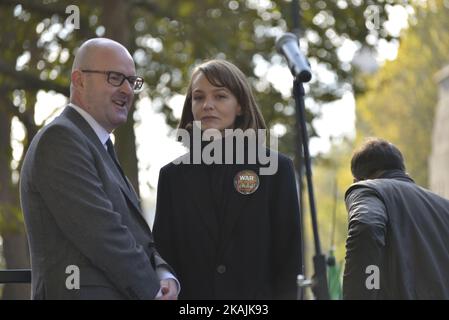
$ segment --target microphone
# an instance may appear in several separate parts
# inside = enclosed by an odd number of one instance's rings
[[[288,65],[293,76],[298,80],[302,82],[309,82],[312,76],[309,64],[305,57],[302,53],[299,48],[299,43],[298,39],[296,35],[292,33],[284,33],[276,42],[276,50],[286,58]]]

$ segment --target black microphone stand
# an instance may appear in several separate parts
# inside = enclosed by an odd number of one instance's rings
[[[312,278],[312,284],[311,282],[312,291],[316,299],[321,300],[329,300],[330,298],[328,288],[325,256],[322,254],[318,230],[317,218],[314,193],[313,189],[311,163],[308,142],[308,137],[306,123],[304,97],[305,94],[303,84],[298,78],[295,78],[293,85],[293,92],[295,100],[297,123],[299,126],[298,131],[301,132],[302,140],[302,144],[308,191],[309,201],[315,248],[315,256],[313,257],[314,271],[315,273]]]

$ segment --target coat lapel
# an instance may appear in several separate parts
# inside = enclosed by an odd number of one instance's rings
[[[130,181],[126,178],[128,182],[130,189],[128,186],[124,180],[123,180],[122,176],[117,167],[103,146],[99,143],[97,147],[101,154],[104,162],[109,170],[112,172],[114,177],[122,192],[137,211],[141,214],[141,211],[138,198],[136,193]]]
[[[100,152],[102,153],[102,157],[108,169],[112,172],[116,182],[119,186],[121,190],[125,197],[134,209],[135,214],[134,214],[137,219],[143,228],[150,232],[148,224],[144,218],[141,210],[140,203],[138,199],[137,194],[128,178],[126,176],[127,182],[128,180],[129,188],[123,179],[121,174],[111,158],[107,152],[104,148],[100,142]]]
[[[146,226],[146,228],[149,228],[148,225],[144,219],[142,213],[137,195],[129,180],[128,181],[130,187],[129,189],[122,177],[121,174],[105,148],[102,144],[95,132],[91,127],[77,111],[70,107],[66,107],[61,115],[66,117],[76,124],[87,137],[95,146],[101,155],[103,162],[105,165],[113,175],[117,184],[118,184],[123,193],[130,203],[138,213],[138,220]]]

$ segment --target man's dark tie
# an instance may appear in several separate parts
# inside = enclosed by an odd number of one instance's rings
[[[108,139],[106,142],[107,149],[108,153],[112,159],[115,164],[117,168],[121,174],[124,181],[130,190],[130,187],[122,169],[118,161],[111,139]]]

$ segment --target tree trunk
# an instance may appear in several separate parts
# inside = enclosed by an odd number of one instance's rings
[[[1,220],[0,231],[3,242],[3,254],[6,264],[6,269],[23,268],[29,268],[30,266],[26,235],[25,234],[21,217],[18,192],[18,185],[13,185],[11,179],[11,169],[10,164],[12,152],[10,140],[11,128],[11,117],[9,113],[5,111],[5,106],[0,103],[0,210]],[[8,284],[4,286],[2,299],[30,299],[30,284]]]
[[[130,40],[130,28],[133,28],[128,14],[130,10],[128,2],[123,0],[109,1],[111,0],[104,0],[102,20],[104,26],[106,30],[105,36],[120,43],[130,50],[132,55],[132,49],[129,47],[134,47]],[[116,142],[115,147],[121,164],[125,173],[133,185],[137,193],[139,193],[138,170],[138,162],[136,152],[134,125],[133,111],[129,114],[127,123],[115,130]]]

